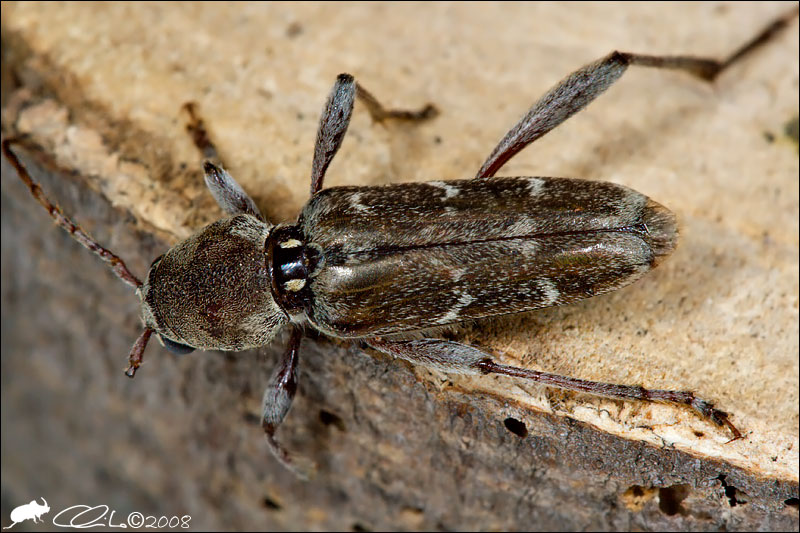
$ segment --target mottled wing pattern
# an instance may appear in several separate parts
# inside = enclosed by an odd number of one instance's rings
[[[446,325],[456,322],[564,304],[620,288],[638,279],[674,248],[677,236],[674,215],[640,193],[616,184],[559,178],[495,178],[488,180],[443,181],[372,187],[342,187],[323,190],[306,205],[299,222],[309,244],[319,247],[324,261],[310,279],[314,304],[307,314],[316,327],[333,335],[351,337],[386,335]]]

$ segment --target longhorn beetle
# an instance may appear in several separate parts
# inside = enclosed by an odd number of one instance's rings
[[[168,350],[178,353],[213,349],[238,351],[268,344],[284,326],[292,329],[287,349],[271,377],[263,397],[262,424],[271,451],[284,465],[302,475],[307,471],[276,441],[275,432],[287,413],[296,391],[298,354],[304,325],[339,339],[356,339],[381,352],[452,374],[501,374],[601,396],[683,404],[740,438],[727,413],[691,393],[588,381],[499,364],[479,348],[429,336],[439,328],[465,321],[565,304],[627,286],[666,259],[678,242],[675,215],[655,201],[622,185],[574,179],[539,177],[495,177],[502,166],[522,149],[566,120],[614,84],[631,65],[682,70],[712,82],[724,69],[766,41],[797,14],[797,9],[777,20],[724,61],[686,56],[655,56],[615,52],[570,74],[542,97],[499,143],[472,180],[397,184],[379,187],[355,186],[322,189],[325,172],[344,139],[356,98],[363,101],[375,122],[388,119],[425,120],[437,114],[431,104],[418,111],[387,110],[349,74],[339,74],[322,113],[313,156],[310,197],[295,223],[273,225],[266,221],[252,199],[216,161],[216,152],[191,104],[189,129],[205,156],[205,183],[227,217],[211,224],[154,260],[143,282],[132,274],[121,259],[97,243],[45,197],[10,147],[21,140],[5,139],[1,148],[37,201],[79,242],[106,261],[116,275],[137,290],[144,330],[130,351],[127,375],[132,377],[141,364],[145,347],[153,332]]]

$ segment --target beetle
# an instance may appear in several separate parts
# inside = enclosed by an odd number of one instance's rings
[[[343,141],[356,98],[365,104],[374,120],[428,120],[437,114],[431,104],[418,111],[387,110],[349,74],[339,74],[320,118],[312,165],[310,197],[295,223],[273,225],[265,219],[250,196],[219,163],[201,122],[189,105],[195,142],[208,158],[204,164],[205,184],[227,217],[209,225],[154,260],[143,282],[130,272],[121,259],[97,243],[50,202],[10,148],[20,140],[4,139],[1,149],[27,187],[61,227],[108,263],[116,275],[134,288],[140,300],[143,331],[131,350],[127,375],[133,378],[152,333],[169,350],[176,353],[215,349],[236,351],[267,345],[283,327],[291,328],[288,346],[268,382],[262,404],[262,425],[271,451],[283,465],[303,475],[297,461],[277,440],[274,434],[288,412],[296,391],[299,348],[305,326],[335,338],[357,340],[383,353],[452,374],[503,374],[563,388],[614,398],[669,402],[689,406],[703,417],[741,437],[728,414],[692,393],[595,382],[499,364],[487,353],[475,347],[434,337],[437,330],[460,322],[566,304],[627,286],[655,267],[673,251],[678,237],[675,216],[665,207],[624,185],[576,179],[541,177],[496,177],[498,170],[518,152],[578,112],[617,81],[631,64],[682,70],[709,82],[784,26],[795,13],[780,18],[724,61],[684,56],[652,56],[615,52],[570,74],[543,96],[497,145],[473,179],[399,184],[376,187],[323,187],[325,173]]]

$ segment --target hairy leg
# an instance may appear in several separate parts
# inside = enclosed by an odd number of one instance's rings
[[[681,70],[707,81],[712,81],[726,69],[765,43],[799,14],[796,8],[770,24],[757,35],[723,60],[685,56],[655,56],[620,52],[616,51],[570,74],[555,86],[533,105],[528,112],[501,140],[476,174],[476,178],[488,178],[494,176],[501,167],[524,148],[553,129],[584,108],[616,82],[631,64],[657,68]]]
[[[741,438],[741,432],[729,421],[727,413],[714,408],[712,404],[697,397],[691,392],[648,389],[638,386],[620,385],[584,380],[499,364],[493,361],[490,355],[474,347],[455,342],[436,339],[426,339],[410,341],[388,341],[384,339],[368,339],[367,344],[381,352],[447,373],[460,374],[483,375],[492,373],[515,377],[564,389],[617,399],[630,400],[655,401],[689,406],[703,417],[713,422],[717,425],[727,427],[736,439]]]

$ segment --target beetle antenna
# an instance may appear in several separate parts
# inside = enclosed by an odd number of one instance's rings
[[[37,182],[33,180],[31,176],[10,147],[13,144],[25,145],[22,141],[16,138],[2,140],[2,151],[5,156],[15,168],[20,179],[26,184],[34,198],[43,206],[58,225],[65,230],[78,242],[101,258],[121,280],[137,289],[142,286],[142,282],[130,272],[124,262],[116,255],[102,246],[93,239],[84,230],[74,223],[63,213],[59,207],[50,202]]]
[[[129,355],[129,365],[125,372],[128,377],[133,378],[135,375],[136,371],[143,361],[143,354],[151,335],[155,331],[151,328],[147,327],[138,338],[134,344]]]

